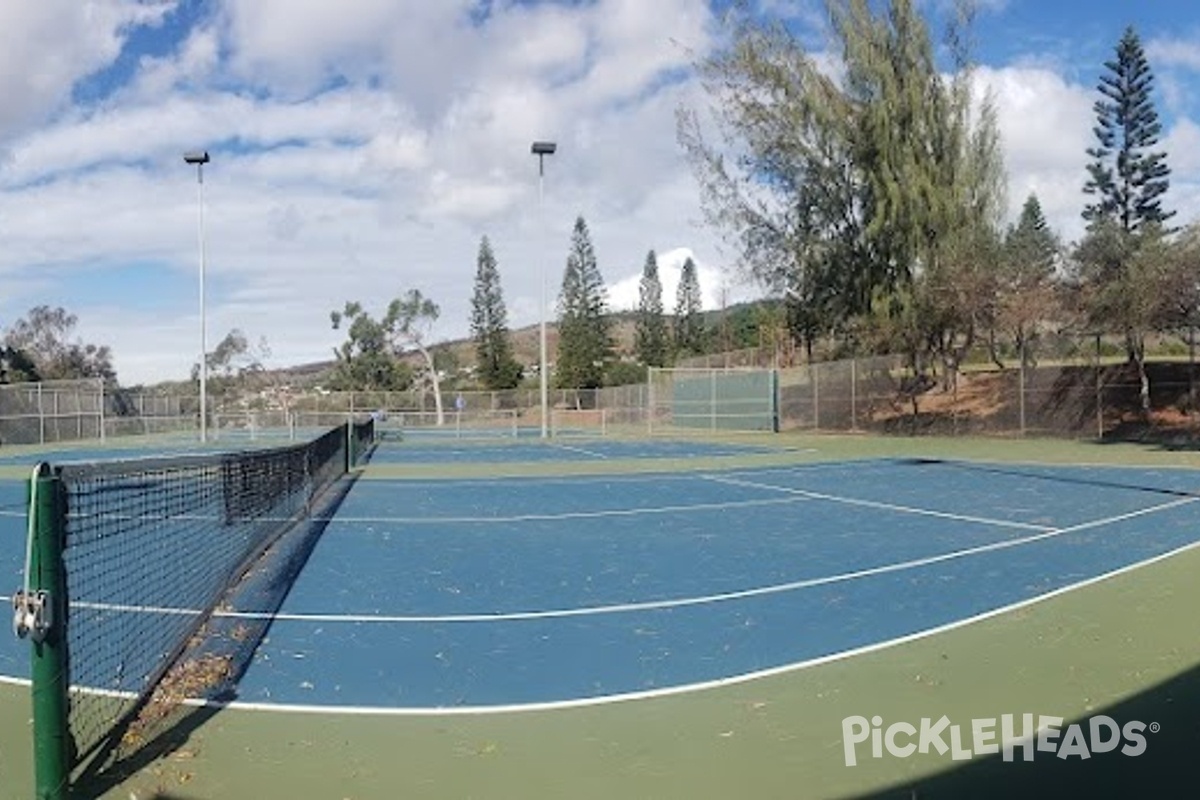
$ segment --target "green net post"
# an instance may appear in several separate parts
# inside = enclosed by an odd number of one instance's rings
[[[354,432],[354,424],[351,418],[344,424],[345,442],[345,461],[343,474],[349,474],[355,465],[356,459],[356,455],[355,451],[356,447]]]
[[[32,670],[33,741],[35,764],[35,795],[38,800],[63,800],[67,797],[71,762],[70,736],[68,726],[68,694],[69,682],[66,640],[66,601],[63,559],[65,516],[62,500],[61,483],[46,464],[41,464],[30,481],[31,548],[29,570],[29,590],[34,593],[43,593],[48,611],[45,628],[33,631]]]

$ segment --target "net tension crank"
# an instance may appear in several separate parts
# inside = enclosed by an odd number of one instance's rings
[[[13,593],[12,602],[14,612],[13,621],[13,631],[18,638],[29,638],[35,642],[42,642],[53,624],[51,598],[49,592],[43,590],[31,591],[19,590]]]

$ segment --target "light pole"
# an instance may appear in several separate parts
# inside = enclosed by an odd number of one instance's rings
[[[207,377],[206,307],[205,298],[205,239],[203,166],[211,160],[207,151],[190,151],[183,154],[187,164],[195,164],[197,169],[199,217],[198,229],[199,249],[199,302],[200,324],[200,443],[207,443],[207,393],[206,389]]]
[[[541,438],[547,438],[549,434],[548,424],[549,420],[548,385],[547,343],[546,320],[547,311],[546,300],[546,270],[545,261],[543,257],[541,269],[540,310],[540,364],[539,368],[541,413]],[[556,153],[556,143],[547,141],[534,141],[530,152],[538,157],[539,169],[539,215],[543,213],[544,201],[544,157]]]

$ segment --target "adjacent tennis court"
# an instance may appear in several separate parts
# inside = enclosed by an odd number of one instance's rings
[[[1113,466],[933,457],[868,457],[840,451],[838,441],[598,440],[537,442],[516,438],[504,445],[406,440],[380,442],[367,466],[343,481],[337,502],[321,507],[277,603],[263,605],[261,587],[229,597],[215,615],[220,631],[257,631],[235,679],[191,687],[224,710],[197,731],[216,751],[221,720],[254,717],[260,725],[310,731],[335,723],[356,741],[354,718],[374,735],[406,737],[420,720],[489,720],[496,741],[528,729],[530,716],[583,713],[594,706],[618,731],[623,707],[632,721],[670,701],[682,725],[731,689],[760,698],[740,711],[749,720],[776,703],[777,682],[861,667],[893,669],[930,641],[943,653],[992,624],[1009,626],[995,640],[1043,633],[1036,614],[1091,590],[1097,608],[1108,608],[1102,591],[1135,564],[1158,570],[1195,554],[1200,473],[1172,466]],[[841,729],[826,720],[829,700],[819,691],[805,700],[827,706],[810,727],[804,717],[774,720],[775,734],[800,742],[826,741],[808,797],[846,796],[902,780],[914,762],[877,762],[866,771],[841,767]],[[71,597],[99,625],[161,628],[204,610],[170,604],[171,587],[143,574],[142,588],[98,609],[87,597]],[[947,699],[925,684],[947,669],[936,661],[901,694],[866,707],[851,701],[872,696],[861,675],[824,685],[844,715],[883,713],[900,705],[919,716],[940,715]],[[633,721],[619,742],[606,733],[598,747],[639,754],[656,792],[680,763],[659,722],[645,729]],[[23,486],[0,484],[0,573],[18,587],[25,557]],[[1056,684],[1054,660],[1065,658],[1073,670],[1104,670],[1036,640],[992,668]],[[1000,685],[980,683],[973,690],[999,712],[1079,710],[1078,697],[1063,698],[1051,709],[1011,707],[1038,700],[1038,690],[1006,697]],[[0,643],[0,672],[17,683],[29,677],[29,642],[6,636]],[[517,477],[455,477],[458,466],[538,464],[542,473]],[[1194,640],[1178,642],[1174,654],[1146,667],[1144,678],[1200,661]],[[772,796],[782,777],[745,774],[744,797]],[[1086,698],[1093,707],[1130,688],[1121,670],[1096,684],[1113,696]],[[1102,614],[1075,620],[1113,650]],[[427,464],[434,478],[397,478],[392,467]],[[460,796],[470,777],[445,775],[445,796]],[[578,474],[571,465],[602,462],[608,474]],[[429,796],[443,796],[435,775],[420,769]],[[750,755],[741,770],[771,770],[772,765]],[[196,769],[196,787],[224,785]],[[1080,635],[1068,623],[1059,633],[1064,642]],[[776,767],[797,780],[796,766],[785,761]],[[234,789],[269,795],[270,784]],[[923,759],[926,772],[954,766]],[[151,786],[159,777],[143,774],[132,783]],[[627,775],[606,787],[638,785]],[[792,462],[758,465],[760,456]],[[392,775],[379,764],[361,770]],[[491,796],[485,781],[471,791]],[[348,776],[345,795],[359,796]]]

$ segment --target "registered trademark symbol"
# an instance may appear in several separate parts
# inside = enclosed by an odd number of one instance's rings
[[[1148,727],[1150,733],[1158,733],[1161,729],[1160,723],[1156,722],[1151,722]]]

